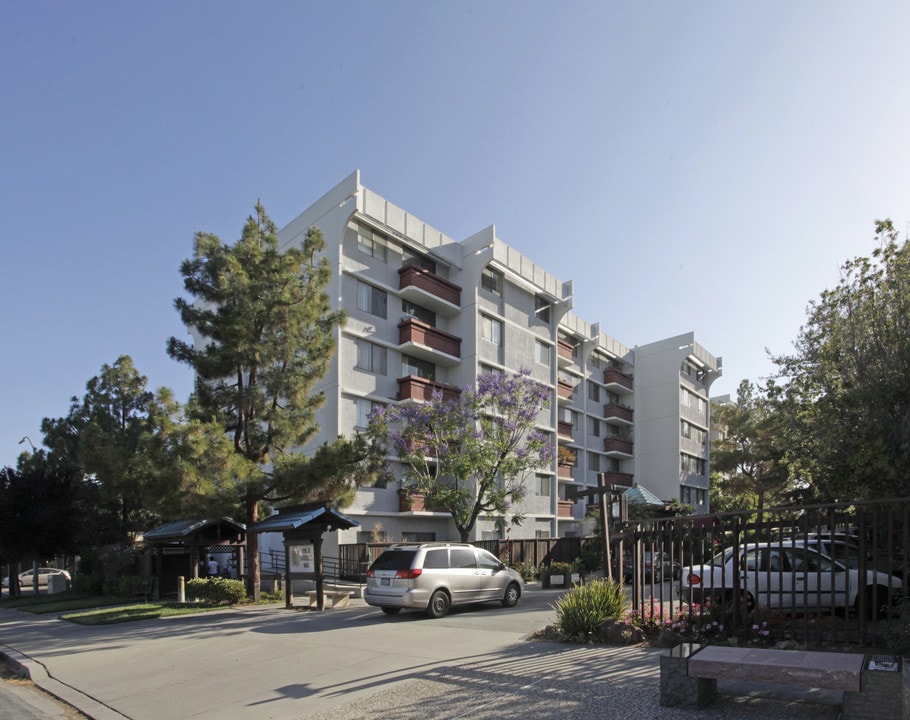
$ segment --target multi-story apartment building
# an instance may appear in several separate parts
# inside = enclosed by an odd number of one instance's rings
[[[665,500],[677,497],[707,511],[709,417],[706,409],[709,385],[720,373],[720,359],[712,357],[688,335],[634,348],[622,344],[572,312],[572,282],[564,282],[499,239],[492,226],[464,240],[455,241],[360,184],[359,172],[354,172],[278,233],[282,247],[298,242],[312,225],[320,228],[326,240],[326,253],[335,271],[328,293],[334,302],[348,310],[349,320],[338,330],[337,352],[320,386],[328,400],[318,415],[321,431],[311,447],[366,426],[369,413],[379,404],[417,402],[429,398],[434,389],[453,394],[484,372],[531,369],[534,378],[552,388],[552,405],[540,418],[540,428],[552,435],[554,445],[569,450],[575,462],[567,465],[565,451],[525,482],[528,492],[521,508],[527,521],[510,529],[511,537],[568,536],[584,533],[587,504],[596,501],[590,491],[601,484],[622,486],[640,483]],[[397,487],[363,488],[345,514],[360,522],[360,528],[340,532],[338,542],[354,542],[384,533],[394,539],[457,539],[449,515],[401,505]],[[479,519],[474,539],[499,537],[503,531],[496,519]]]

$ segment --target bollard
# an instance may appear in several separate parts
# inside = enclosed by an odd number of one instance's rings
[[[177,589],[177,603],[186,603],[185,594],[185,581],[184,576],[178,576],[177,581],[178,584]]]

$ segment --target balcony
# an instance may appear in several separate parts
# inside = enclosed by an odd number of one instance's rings
[[[574,360],[573,354],[574,352],[574,345],[566,340],[560,338],[557,342],[557,358],[560,366],[573,364]]]
[[[557,465],[557,477],[559,480],[570,481],[574,481],[573,474],[574,464],[569,464],[561,463]]]
[[[573,508],[574,504],[572,501],[558,500],[557,503],[557,517],[562,518],[573,518]]]
[[[614,368],[609,368],[604,371],[604,383],[610,391],[622,394],[632,393],[633,389],[633,377]]]
[[[398,400],[408,400],[422,402],[432,400],[434,391],[441,393],[444,400],[451,401],[457,400],[460,395],[460,389],[454,386],[439,383],[413,375],[397,379],[398,387]]]
[[[559,400],[571,400],[574,390],[574,386],[569,383],[562,380],[558,380],[557,385],[557,396]]]
[[[557,421],[557,434],[561,439],[574,440],[574,426],[572,423],[563,421]]]
[[[414,318],[409,318],[398,324],[399,332],[399,348],[403,353],[428,360],[439,365],[453,366],[459,363],[461,359],[460,355],[461,339]]]
[[[432,310],[444,316],[452,316],[457,314],[461,307],[461,288],[430,271],[413,265],[406,265],[398,270],[399,276],[399,288],[401,296],[417,304]]]
[[[602,486],[613,488],[625,488],[632,487],[634,482],[634,476],[630,473],[625,473],[614,471],[601,473],[599,480]]]
[[[632,409],[618,403],[609,403],[604,406],[604,418],[607,423],[617,425],[631,425],[633,422],[633,411]]]
[[[629,458],[633,457],[633,448],[634,446],[632,441],[616,437],[609,437],[604,439],[604,450],[605,454],[611,457],[616,457]]]

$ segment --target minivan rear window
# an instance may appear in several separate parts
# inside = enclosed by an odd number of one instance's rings
[[[371,567],[372,570],[394,570],[394,571],[410,569],[416,553],[414,550],[392,551],[387,550],[378,557]]]

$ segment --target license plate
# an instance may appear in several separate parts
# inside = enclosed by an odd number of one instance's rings
[[[380,585],[383,586],[390,586],[390,578],[380,578]]]

